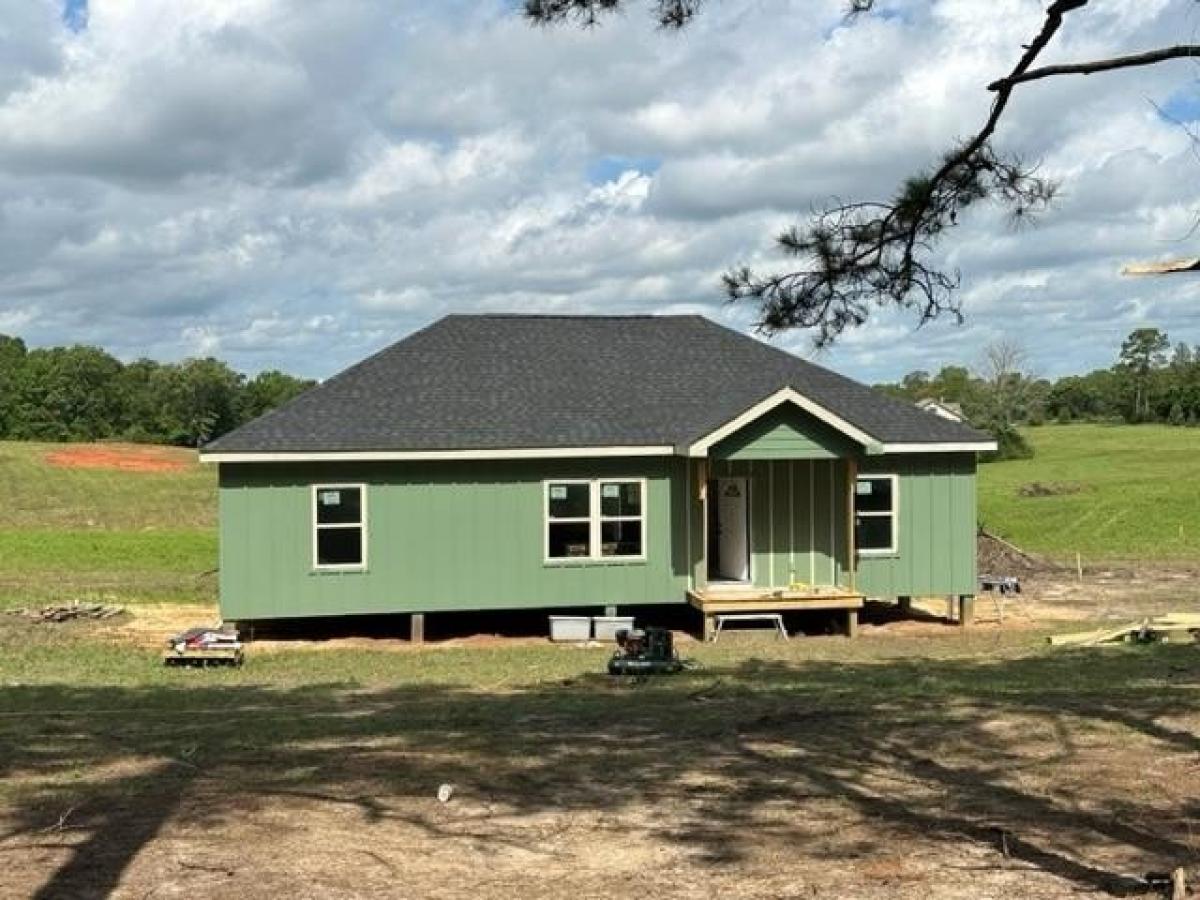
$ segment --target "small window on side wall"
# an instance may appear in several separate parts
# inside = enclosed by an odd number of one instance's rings
[[[894,555],[898,549],[897,522],[898,478],[894,475],[864,475],[858,477],[855,487],[855,547],[861,555]]]
[[[366,494],[364,485],[318,485],[313,487],[313,566],[317,570],[362,569],[366,564]]]

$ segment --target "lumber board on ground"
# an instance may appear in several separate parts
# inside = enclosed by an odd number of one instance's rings
[[[1151,620],[1152,624],[1176,625],[1200,628],[1200,614],[1171,613]]]
[[[1124,640],[1131,640],[1141,637],[1163,639],[1170,635],[1184,632],[1193,633],[1200,633],[1200,615],[1184,613],[1172,613],[1166,615],[1128,623],[1111,628],[1055,635],[1047,639],[1052,646],[1087,646]]]
[[[1055,635],[1050,636],[1048,640],[1052,646],[1084,646],[1118,640],[1141,627],[1141,623],[1132,623],[1113,628],[1086,631]]]

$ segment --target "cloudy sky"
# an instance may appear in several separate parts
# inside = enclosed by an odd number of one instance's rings
[[[23,336],[31,345],[94,342],[125,358],[218,354],[248,372],[274,366],[320,378],[450,311],[701,312],[740,328],[751,329],[755,310],[723,303],[718,275],[733,263],[773,264],[771,237],[780,226],[830,197],[877,199],[981,122],[989,98],[982,85],[1006,70],[1041,19],[1038,0],[887,2],[881,14],[846,25],[842,0],[714,0],[683,35],[656,31],[645,3],[594,31],[530,29],[504,0],[0,0],[0,331]],[[1177,339],[1200,342],[1200,278],[1129,279],[1117,273],[1130,260],[1199,253],[1200,155],[1176,120],[1200,127],[1200,66],[1181,61],[1133,73],[1049,81],[1021,89],[998,140],[1063,181],[1063,199],[1036,227],[1013,231],[996,210],[974,210],[943,251],[963,274],[966,326],[883,314],[818,360],[864,380],[882,380],[947,361],[976,361],[984,344],[1006,335],[1025,343],[1038,373],[1050,376],[1106,364],[1129,329],[1156,323]],[[1072,17],[1048,61],[1091,57],[1197,38],[1200,6],[1190,0],[1108,0]],[[794,332],[775,342],[807,355],[809,337]]]

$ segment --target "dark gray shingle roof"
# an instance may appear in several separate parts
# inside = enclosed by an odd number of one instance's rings
[[[937,443],[987,440],[987,435],[922,410],[698,316],[569,316],[451,315],[398,342],[273,411],[205,446],[205,453],[438,450],[691,444],[783,387],[791,387],[884,443]]]

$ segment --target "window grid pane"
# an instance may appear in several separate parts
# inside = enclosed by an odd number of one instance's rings
[[[553,520],[589,520],[591,513],[590,484],[574,482],[550,482],[547,488],[547,516]]]
[[[343,524],[359,525],[362,519],[361,487],[331,486],[316,488],[316,521],[318,525]]]
[[[325,566],[356,566],[362,564],[362,530],[359,526],[345,528],[319,528],[317,535],[317,564]]]
[[[568,522],[554,521],[548,524],[548,555],[550,559],[588,558],[591,554],[591,522]]]
[[[858,513],[877,512],[889,513],[894,509],[893,486],[893,480],[889,477],[860,477],[856,483],[855,498],[855,508]]]
[[[603,557],[640,557],[642,553],[642,524],[640,520],[604,521],[601,530],[601,552]]]
[[[892,550],[892,516],[857,516],[855,539],[856,545],[859,550]]]
[[[608,481],[600,483],[601,504],[601,515],[605,518],[627,518],[636,519],[641,517],[642,503],[641,482],[625,481]]]

